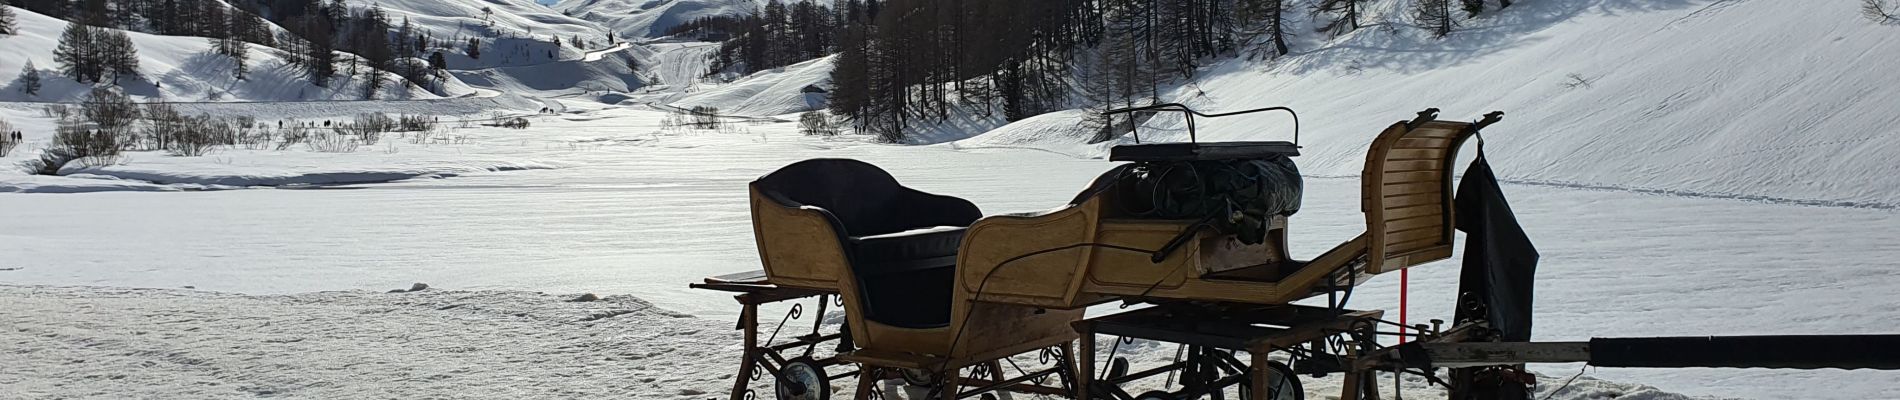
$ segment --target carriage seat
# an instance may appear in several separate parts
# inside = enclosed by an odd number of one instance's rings
[[[858,282],[860,300],[865,304],[865,318],[879,323],[908,328],[935,328],[949,324],[956,255],[967,226],[982,216],[976,205],[959,198],[926,193],[902,186],[887,172],[871,164],[849,159],[814,159],[794,163],[755,181],[752,186],[781,207],[817,209],[827,216],[830,228],[845,255],[849,278]]]

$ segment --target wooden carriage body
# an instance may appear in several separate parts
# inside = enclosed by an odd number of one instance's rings
[[[1158,263],[1139,250],[1160,249],[1197,221],[1140,219],[1125,214],[1113,196],[1089,195],[1112,177],[1106,175],[1069,206],[1040,214],[991,216],[978,221],[969,228],[958,255],[958,291],[976,300],[1058,309],[1075,309],[1123,298],[1282,304],[1310,297],[1329,289],[1357,285],[1367,277],[1449,258],[1453,241],[1452,170],[1458,148],[1475,133],[1474,123],[1421,119],[1394,123],[1376,138],[1369,149],[1362,180],[1361,210],[1365,213],[1366,231],[1309,261],[1294,260],[1288,255],[1286,217],[1273,217],[1264,244],[1244,245],[1233,235],[1203,230]]]

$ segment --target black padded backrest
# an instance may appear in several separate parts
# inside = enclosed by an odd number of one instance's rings
[[[974,204],[959,198],[929,194],[902,186],[888,172],[865,162],[847,159],[810,159],[786,166],[753,182],[753,186],[770,198],[787,206],[811,206],[824,209],[838,219],[849,236],[869,236],[934,226],[967,226],[982,216]]]

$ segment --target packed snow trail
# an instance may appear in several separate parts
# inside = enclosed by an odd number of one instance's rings
[[[1,353],[0,398],[177,398],[210,399],[273,397],[296,398],[580,398],[701,399],[726,397],[738,364],[740,336],[729,321],[703,319],[668,311],[630,296],[607,296],[597,301],[575,302],[576,295],[507,291],[331,292],[257,296],[186,290],[0,285],[0,341],[12,348]],[[1612,398],[1653,400],[1687,399],[1642,386],[1585,379],[1556,393],[1555,400]],[[1139,350],[1132,361],[1142,366],[1172,355],[1172,346],[1140,341],[1122,350]],[[1336,379],[1305,379],[1309,399],[1338,394]],[[1437,391],[1411,379],[1404,389],[1407,396],[1429,396]],[[882,383],[892,398],[919,398],[895,381]],[[853,392],[851,379],[833,384],[834,398]],[[772,394],[769,377],[753,388],[764,398]],[[1557,387],[1543,384],[1540,397]],[[1545,383],[1562,379],[1545,375]]]
[[[691,91],[709,71],[710,57],[719,50],[719,44],[703,42],[687,42],[685,43],[664,43],[654,44],[659,51],[655,61],[648,69],[654,71],[660,83],[677,91]]]
[[[595,51],[587,52],[580,61],[585,62],[591,62],[600,60],[609,54],[625,50],[632,47],[634,45],[629,42],[620,42],[609,48]]]

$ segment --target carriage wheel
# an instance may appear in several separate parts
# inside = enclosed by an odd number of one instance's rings
[[[918,387],[929,387],[938,383],[940,375],[924,369],[917,369],[905,368],[900,370],[902,377],[907,385]]]
[[[1286,364],[1275,361],[1269,361],[1266,367],[1269,371],[1268,382],[1270,386],[1268,391],[1270,398],[1265,400],[1304,400],[1305,393],[1302,385],[1298,378]],[[1250,380],[1242,380],[1239,386],[1239,398],[1243,400],[1253,400]]]
[[[775,390],[778,400],[824,400],[829,399],[830,386],[823,369],[817,366],[808,359],[798,359],[786,363],[779,371],[778,377],[775,381]]]

